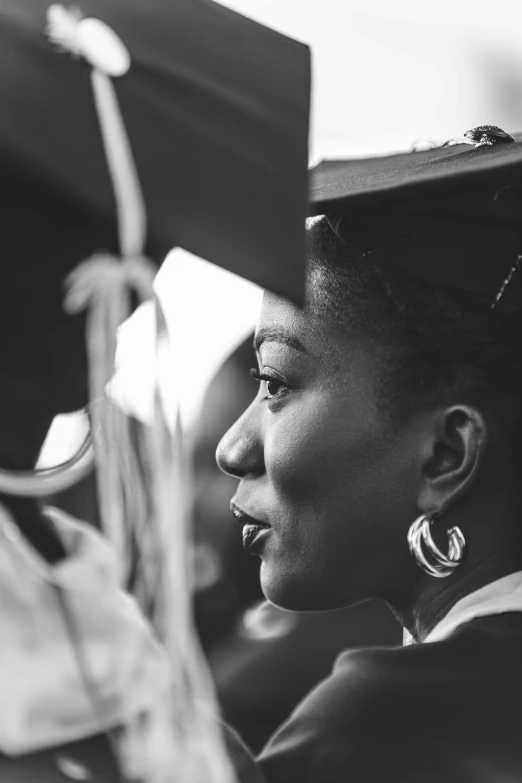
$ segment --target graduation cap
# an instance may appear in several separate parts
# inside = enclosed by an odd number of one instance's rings
[[[390,264],[431,284],[471,294],[486,305],[507,308],[522,305],[522,289],[516,271],[522,249],[522,134],[511,135],[493,126],[482,126],[465,133],[463,138],[426,150],[365,159],[323,161],[311,173],[310,196],[310,215],[326,214],[331,227],[355,257],[362,256]]]
[[[149,251],[160,260],[176,245],[265,286],[285,292],[286,275],[281,269],[292,269],[298,277],[304,243],[302,221],[306,213],[310,55],[307,47],[209,0],[90,0],[80,4],[85,20],[72,9],[50,8],[49,0],[2,0],[0,7],[0,106],[0,153],[3,159],[20,161],[33,176],[80,206],[115,222],[117,210],[98,119],[92,96],[91,65],[111,76],[137,169],[146,210]],[[57,48],[71,52],[72,57],[57,54]],[[108,96],[96,98],[98,103],[111,100]]]
[[[291,295],[301,275],[306,200],[310,59],[308,48],[209,0],[149,0],[91,0],[83,5],[83,16],[73,8],[49,5],[48,0],[2,0],[0,7],[0,106],[0,200],[3,252],[0,322],[4,339],[0,361],[5,373],[33,382],[62,411],[77,407],[85,384],[80,371],[85,364],[82,317],[63,313],[63,280],[81,262],[100,250],[128,258],[145,255],[159,264],[171,248],[179,246],[269,288]],[[127,264],[129,288],[136,289],[136,265]],[[292,270],[292,290],[288,290],[288,270]]]
[[[0,106],[0,213],[3,252],[0,323],[5,338],[0,356],[0,371],[37,387],[58,413],[85,404],[85,351],[82,336],[86,311],[106,307],[105,330],[98,328],[98,357],[106,341],[105,377],[111,372],[116,328],[138,301],[151,295],[154,266],[176,245],[289,297],[301,288],[307,177],[310,61],[309,48],[209,0],[109,0],[88,0],[82,12],[42,0],[2,0],[0,7]],[[63,309],[64,280],[84,260],[91,259],[91,270],[68,277],[67,313]],[[101,371],[90,396],[98,397],[106,380]],[[107,268],[102,284],[99,274],[102,265]],[[108,263],[121,257],[123,264]]]

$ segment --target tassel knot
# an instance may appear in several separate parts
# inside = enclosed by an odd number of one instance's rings
[[[100,20],[91,18],[83,18],[79,10],[74,8],[67,8],[59,4],[53,4],[48,8],[46,33],[51,43],[61,50],[70,52],[74,56],[84,58],[92,68],[110,77],[121,77],[129,70],[131,63],[129,52],[121,40],[109,26]]]
[[[63,6],[58,4],[53,4],[48,8],[46,34],[52,44],[61,51],[70,52],[73,56],[82,57],[82,47],[78,30],[82,17],[79,9],[67,9]]]
[[[90,307],[94,307],[101,302],[115,303],[130,290],[134,290],[141,301],[145,301],[153,296],[153,283],[156,271],[154,264],[144,256],[138,256],[121,259],[108,253],[99,253],[78,265],[66,279],[66,295],[64,303],[65,310],[70,314],[77,314]]]

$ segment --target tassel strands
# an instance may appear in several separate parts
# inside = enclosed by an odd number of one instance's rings
[[[169,431],[159,380],[155,379],[155,418],[153,428],[137,426],[140,432],[133,432],[130,421],[106,401],[105,391],[114,371],[117,328],[130,313],[130,298],[133,290],[141,302],[153,297],[154,266],[144,255],[146,235],[146,210],[138,176],[112,78],[124,76],[132,66],[129,52],[112,30],[99,20],[82,18],[79,12],[54,4],[49,8],[47,35],[54,46],[91,65],[91,84],[116,204],[121,258],[101,253],[79,265],[68,278],[65,308],[72,313],[88,308],[88,347],[93,438],[97,462],[99,500],[102,523],[123,563],[131,561],[131,543],[139,549],[135,591],[142,604],[153,606],[153,620],[170,656],[172,686],[168,695],[146,714],[123,716],[120,747],[122,770],[129,779],[152,783],[234,783],[235,775],[223,743],[212,681],[202,654],[192,622],[189,566],[189,535],[186,470],[179,425],[175,433]],[[168,336],[162,311],[156,300],[157,326],[156,352],[159,362],[167,350]],[[140,452],[134,456],[136,441]]]

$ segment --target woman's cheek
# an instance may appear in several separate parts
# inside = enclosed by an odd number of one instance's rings
[[[325,495],[354,491],[354,484],[362,487],[375,481],[373,475],[384,454],[389,452],[389,437],[375,409],[367,399],[359,399],[335,389],[322,388],[302,394],[268,419],[265,433],[264,456],[267,475],[272,486],[282,496],[301,502],[308,497],[315,497],[315,502],[323,502]]]
[[[284,493],[299,493],[301,499],[322,484],[325,471],[329,471],[338,459],[336,444],[332,444],[332,434],[338,442],[342,442],[330,415],[330,407],[321,394],[309,394],[300,396],[299,404],[291,404],[272,415],[265,432],[264,452],[265,468],[270,482],[275,489]],[[324,466],[325,470],[318,470],[318,465]]]

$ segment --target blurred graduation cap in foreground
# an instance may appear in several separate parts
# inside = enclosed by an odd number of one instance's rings
[[[54,188],[65,199],[114,223],[116,210],[87,69],[74,59],[100,65],[113,79],[137,169],[147,213],[147,233],[150,251],[160,260],[176,245],[262,285],[286,293],[286,269],[293,269],[298,277],[304,240],[301,221],[306,213],[310,55],[307,47],[209,0],[92,0],[80,5],[86,18],[78,26],[55,11],[49,24],[48,0],[2,0],[0,4],[0,52],[2,121],[0,125],[0,153],[3,160],[17,161],[36,179]],[[120,51],[105,30],[91,22],[98,19],[115,32],[125,48]],[[74,57],[58,56],[56,48],[69,49]],[[56,45],[54,49],[44,34],[47,28]]]
[[[85,405],[84,317],[63,312],[64,279],[78,264],[100,250],[130,258],[145,254],[159,264],[172,247],[179,246],[267,287],[296,298],[302,289],[303,221],[306,211],[310,61],[308,48],[209,0],[150,0],[89,0],[83,20],[77,10],[49,4],[48,0],[0,0],[0,102],[3,110],[0,125],[0,198],[3,262],[0,301],[0,327],[4,336],[0,365],[9,376],[31,381],[38,394],[27,399],[27,405],[50,400],[53,414]],[[124,312],[112,316],[123,321]]]
[[[391,264],[433,285],[456,289],[475,296],[486,304],[509,308],[522,305],[522,287],[515,272],[522,249],[522,132],[512,136],[493,126],[482,126],[465,133],[463,138],[425,150],[374,158],[323,161],[311,173],[309,215],[327,214],[330,225],[356,258],[361,256]]]
[[[0,102],[3,110],[0,125],[0,201],[3,257],[0,302],[0,327],[4,336],[0,367],[8,377],[30,380],[53,414],[85,405],[86,359],[82,336],[88,283],[71,279],[67,314],[63,309],[64,281],[71,271],[94,254],[126,259],[125,281],[107,278],[102,286],[91,280],[94,298],[111,313],[104,315],[109,354],[114,353],[114,331],[133,304],[151,294],[152,264],[142,264],[144,256],[159,264],[172,247],[178,246],[294,299],[301,296],[307,175],[310,57],[308,48],[209,0],[89,0],[83,16],[73,7],[49,6],[48,0],[0,0]],[[110,304],[119,290],[120,304]]]

